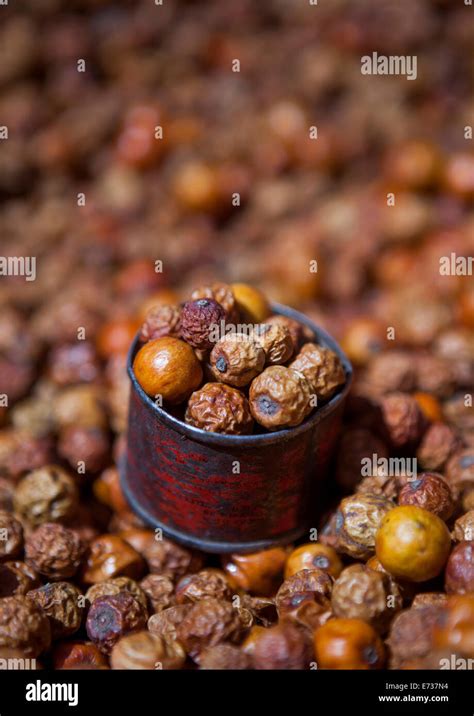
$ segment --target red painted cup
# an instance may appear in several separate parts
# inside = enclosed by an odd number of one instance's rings
[[[275,304],[272,308],[274,312],[295,319],[309,327],[315,335],[315,341],[335,351],[343,363],[346,374],[346,384],[331,400],[316,410],[299,426],[269,433],[240,436],[211,433],[188,425],[154,403],[139,386],[133,371],[133,360],[140,346],[136,338],[128,357],[128,371],[132,384],[128,424],[127,446],[121,471],[122,487],[133,510],[150,526],[162,529],[166,536],[185,545],[213,553],[251,552],[294,541],[314,526],[321,509],[321,494],[328,465],[339,433],[344,402],[350,386],[352,374],[351,365],[335,341],[303,315],[289,308]]]

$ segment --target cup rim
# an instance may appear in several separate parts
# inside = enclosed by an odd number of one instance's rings
[[[127,358],[127,371],[132,384],[132,388],[141,400],[158,419],[187,438],[204,443],[226,447],[251,447],[264,446],[290,440],[301,433],[313,428],[336,409],[343,402],[351,386],[353,371],[350,362],[334,338],[305,315],[294,309],[278,303],[270,303],[272,314],[282,315],[304,324],[314,333],[318,343],[334,351],[342,362],[346,376],[346,381],[342,389],[320,408],[316,410],[298,426],[255,435],[231,435],[210,432],[190,425],[175,417],[154,402],[145,392],[138,382],[133,370],[133,362],[139,347],[139,333],[138,331],[129,350]]]

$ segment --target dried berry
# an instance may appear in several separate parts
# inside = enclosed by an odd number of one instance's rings
[[[94,473],[98,472],[105,467],[108,461],[110,449],[109,437],[106,431],[102,428],[94,427],[69,426],[63,430],[60,434],[57,446],[58,454],[67,461],[72,468],[76,470],[80,467],[88,473]]]
[[[71,669],[87,667],[92,668],[100,668],[107,667],[108,663],[107,659],[103,653],[93,644],[80,641],[65,641],[57,645],[53,653],[53,664],[55,669]]]
[[[14,516],[9,513],[4,511],[0,511],[0,562],[13,559],[21,554],[23,547],[23,528],[20,522]]]
[[[269,305],[267,300],[263,293],[254,287],[243,283],[233,283],[231,287],[239,312],[245,322],[252,323],[259,323],[264,321],[269,315]]]
[[[311,388],[303,375],[292,369],[281,366],[271,366],[263,371],[261,375],[254,379],[250,387],[249,398],[250,408],[253,416],[258,423],[270,430],[277,430],[298,425],[308,416],[312,409],[311,394]]]
[[[253,425],[253,420],[248,402],[245,396],[238,390],[222,383],[207,383],[200,389],[192,394],[189,400],[185,416],[186,422],[198,428],[211,432],[240,435],[251,433]]]
[[[192,348],[183,341],[169,336],[149,341],[140,349],[134,359],[133,368],[137,380],[145,392],[152,398],[159,398],[172,404],[177,404],[186,400],[193,391],[197,389],[202,380],[202,368]]]
[[[174,585],[173,581],[167,576],[155,574],[149,574],[140,582],[140,586],[146,596],[150,613],[157,613],[162,611],[175,604]]]
[[[206,649],[224,641],[236,642],[243,636],[243,626],[238,612],[230,602],[222,601],[212,598],[206,598],[195,603],[178,626],[177,631],[178,639],[192,658],[198,661],[200,653]]]
[[[412,356],[408,352],[394,351],[388,351],[375,356],[368,366],[366,374],[366,380],[372,391],[376,394],[382,395],[388,393],[400,391],[404,392],[412,390],[415,385],[415,369]]]
[[[152,574],[158,574],[169,577],[173,579],[177,579],[187,574],[197,572],[203,566],[203,561],[202,557],[199,553],[195,552],[166,539],[156,539],[154,535],[144,550],[143,555],[148,564],[149,569]]]
[[[384,650],[383,645],[375,630],[367,623],[358,619],[336,618],[330,620],[315,631],[314,636],[314,650],[317,666],[322,669],[351,669],[364,670],[380,668],[384,665]]]
[[[280,583],[288,553],[284,547],[275,547],[262,551],[243,555],[233,554],[223,557],[222,562],[223,568],[232,587],[236,589],[242,589],[257,595],[268,596],[273,594]]]
[[[433,641],[435,646],[439,648],[445,648],[452,652],[460,653],[470,658],[474,658],[474,598],[473,594],[460,595],[450,596],[444,610],[442,611],[440,619],[435,623],[433,631]]]
[[[445,476],[452,489],[461,489],[474,483],[474,448],[465,448],[467,449],[455,452],[449,460],[445,469]]]
[[[217,341],[222,330],[226,317],[226,313],[222,306],[213,299],[205,298],[189,301],[184,304],[181,313],[181,325],[180,334],[181,338],[195,348],[202,351],[209,351]]]
[[[92,585],[87,591],[85,596],[87,601],[92,604],[99,597],[119,594],[123,592],[130,593],[141,605],[146,613],[148,606],[146,594],[138,584],[132,579],[123,576],[109,579]]]
[[[112,669],[140,670],[151,669],[181,669],[187,656],[179,642],[167,640],[148,631],[138,631],[122,637],[113,647],[110,658]]]
[[[48,618],[34,602],[23,596],[13,596],[0,599],[0,647],[20,649],[26,657],[36,657],[49,648],[51,640],[51,632]]]
[[[367,559],[375,552],[375,537],[384,517],[393,509],[393,503],[385,497],[378,495],[360,493],[343,499],[334,518],[334,524],[337,549],[348,555],[357,559]]]
[[[414,480],[407,481],[401,490],[398,499],[399,505],[415,505],[435,514],[445,521],[451,516],[454,510],[454,504],[452,495],[449,486],[442,476],[435,473],[426,472],[421,474]]]
[[[48,357],[49,370],[49,374],[53,382],[60,386],[64,386],[79,383],[87,383],[95,380],[99,377],[100,368],[96,353],[92,344],[85,341],[80,341],[70,344],[65,344],[54,347]]]
[[[390,500],[393,500],[397,498],[399,491],[399,481],[396,477],[384,474],[383,469],[379,474],[363,478],[356,487],[356,492],[364,494],[380,495],[385,497]]]
[[[474,542],[470,541],[464,541],[457,544],[452,551],[447,561],[445,575],[445,584],[446,592],[450,593],[463,594],[474,592]]]
[[[310,385],[312,392],[317,396],[318,400],[325,401],[330,399],[345,382],[345,373],[344,368],[339,358],[336,353],[328,348],[311,343],[306,343],[301,349],[295,359],[291,362],[290,367],[304,376]]]
[[[188,603],[193,603],[201,600],[210,597],[220,600],[225,599],[230,599],[232,595],[225,573],[220,570],[208,568],[194,574],[188,575],[181,578],[176,586],[176,600],[178,604]]]
[[[30,566],[23,562],[13,561],[0,564],[0,598],[14,596],[20,596],[25,595],[31,590],[39,585],[39,579],[37,574]]]
[[[425,421],[417,402],[412,396],[402,393],[392,393],[382,398],[381,405],[384,423],[392,445],[397,449],[402,448],[407,449],[417,445],[421,438],[424,430],[426,426]]]
[[[332,580],[327,573],[317,569],[303,569],[283,582],[275,598],[275,602],[280,619],[288,619],[312,631],[333,616],[330,601],[332,586]]]
[[[40,574],[51,580],[59,580],[66,579],[75,575],[83,559],[85,547],[82,541],[76,532],[61,525],[53,523],[45,523],[39,527],[27,537],[25,545],[25,561],[30,565]]]
[[[288,329],[293,345],[293,353],[296,354],[307,337],[306,334],[305,326],[297,321],[288,317],[281,315],[273,315],[265,320],[265,324],[270,325],[276,325],[283,326]]]
[[[369,568],[361,564],[355,564],[344,569],[336,581],[333,588],[331,603],[334,614],[338,617],[342,617],[360,619],[370,624],[379,632],[384,632],[396,612],[401,609],[402,599],[399,591],[387,575]]]
[[[126,542],[117,535],[105,534],[95,539],[90,546],[82,577],[85,584],[95,584],[114,577],[123,576],[133,579],[139,578],[144,570],[144,562],[141,556]]]
[[[391,657],[390,664],[391,668],[399,668],[412,659],[423,657],[428,654],[433,647],[432,638],[433,628],[442,621],[443,613],[443,607],[439,605],[428,605],[405,610],[396,616],[391,625],[387,643],[389,647]]]
[[[80,628],[84,612],[83,600],[83,596],[76,586],[68,582],[58,582],[54,583],[49,583],[37,589],[28,592],[27,596],[37,604],[47,616],[50,622],[52,640],[68,636],[76,632]]]
[[[212,299],[222,306],[226,314],[228,322],[237,323],[238,317],[238,311],[234,294],[231,287],[223,283],[215,283],[211,286],[205,286],[197,288],[192,292],[191,297],[193,301],[201,299]]]
[[[262,348],[252,337],[242,333],[229,333],[221,338],[213,347],[210,357],[210,363],[213,374],[218,381],[230,384],[235,387],[242,387],[246,385],[257,375],[262,371],[265,363],[265,354]]]
[[[53,412],[56,423],[59,429],[65,428],[71,425],[85,427],[106,427],[107,421],[104,406],[104,397],[98,386],[83,384],[66,388],[55,395],[53,402]]]
[[[465,541],[474,541],[474,509],[471,509],[456,520],[454,527],[453,536],[454,540],[458,542]]]
[[[276,324],[263,324],[256,325],[252,333],[252,337],[258,342],[265,352],[266,360],[266,365],[277,365],[285,363],[290,359],[293,354],[293,341],[287,326]]]
[[[181,312],[179,308],[175,306],[165,305],[158,305],[151,308],[147,313],[140,332],[140,341],[145,342],[167,336],[178,338],[180,334],[181,323],[180,322]]]
[[[226,643],[221,643],[204,651],[200,658],[200,670],[246,670],[251,668],[251,661],[248,655],[237,647]]]
[[[301,545],[291,552],[286,563],[285,570],[285,579],[287,580],[295,574],[303,570],[321,570],[328,573],[332,578],[337,578],[342,570],[343,566],[341,561],[337,553],[332,547],[314,542]]]
[[[104,596],[95,600],[89,609],[86,626],[88,636],[98,647],[104,653],[109,654],[121,637],[130,632],[138,631],[144,628],[146,624],[146,614],[139,602],[129,592],[122,592],[115,595]]]
[[[309,637],[306,632],[290,622],[283,621],[276,625],[258,633],[251,656],[254,669],[262,670],[271,670],[276,669],[295,670],[308,669],[312,658],[312,651]]]
[[[438,516],[419,507],[413,506],[400,506],[393,508],[384,518],[376,535],[376,554],[381,563],[388,572],[396,577],[415,582],[421,582],[426,581],[438,575],[442,570],[447,560],[451,544],[449,533],[445,524]]]
[[[459,446],[459,441],[454,431],[447,424],[436,422],[429,427],[423,437],[417,451],[417,459],[422,468],[429,470],[441,470],[446,463],[450,456]]]
[[[46,522],[60,522],[69,520],[75,513],[78,499],[78,490],[72,477],[60,467],[54,465],[50,465],[38,469],[24,477],[20,482],[15,490],[14,501],[15,511],[33,527]]]
[[[175,641],[178,637],[178,628],[192,608],[192,604],[183,604],[167,608],[151,616],[148,621],[148,630],[152,633],[170,640]]]

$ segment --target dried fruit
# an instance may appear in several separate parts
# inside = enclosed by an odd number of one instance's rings
[[[253,420],[248,402],[245,396],[238,390],[222,383],[208,383],[190,396],[185,416],[186,423],[207,431],[235,435],[249,434],[252,430]]]
[[[222,558],[222,565],[232,587],[250,592],[257,595],[268,596],[274,593],[281,579],[288,553],[284,547],[275,547],[270,549],[244,555],[232,554]]]
[[[140,669],[181,669],[185,661],[186,655],[181,645],[175,641],[170,641],[147,631],[138,631],[122,637],[113,647],[110,658],[112,669],[142,670]]]
[[[23,562],[13,561],[0,564],[0,598],[14,596],[20,596],[25,595],[31,590],[39,585],[39,579],[37,574],[30,566]]]
[[[293,670],[308,669],[312,658],[312,651],[309,636],[306,632],[290,622],[283,621],[276,625],[258,632],[251,656],[253,667],[259,670],[269,670],[278,669]]]
[[[140,349],[134,359],[133,368],[137,380],[145,392],[152,398],[159,398],[172,404],[177,404],[186,400],[193,391],[197,389],[202,380],[202,368],[191,346],[179,339],[167,336],[149,341]]]
[[[4,511],[0,511],[0,562],[13,559],[21,554],[23,547],[23,528],[20,522],[12,515],[8,512]]]
[[[314,649],[317,666],[322,669],[352,669],[363,670],[381,668],[384,664],[384,650],[383,645],[375,630],[367,623],[358,619],[336,618],[330,620],[315,631],[314,636]]]
[[[226,643],[221,643],[204,651],[200,658],[200,670],[246,670],[251,668],[251,661],[248,655],[237,647]]]
[[[350,556],[357,559],[367,559],[374,553],[376,534],[384,518],[393,509],[393,503],[385,497],[368,493],[360,493],[343,499],[334,517],[334,529],[337,549]]]
[[[381,572],[375,571],[362,564],[355,564],[344,569],[334,584],[331,601],[332,608],[336,616],[340,617],[360,619],[370,624],[379,632],[384,632],[396,612],[401,609],[402,599],[399,591],[389,577]]]
[[[192,604],[183,604],[167,608],[151,616],[148,621],[148,629],[151,633],[173,641],[178,639],[178,628],[192,608]]]
[[[239,312],[245,322],[254,323],[261,323],[268,317],[270,312],[268,302],[263,293],[251,285],[242,283],[233,283],[231,287]]]
[[[293,342],[289,331],[287,327],[283,325],[262,323],[256,326],[253,331],[252,336],[259,344],[265,352],[266,360],[266,365],[277,365],[285,363],[290,359],[293,354]]]
[[[265,363],[265,353],[257,341],[245,334],[236,332],[225,335],[214,345],[210,357],[210,364],[214,376],[218,381],[230,384],[235,387],[242,387],[246,385],[257,375],[262,371]]]
[[[150,613],[157,613],[162,611],[175,604],[174,585],[173,581],[167,576],[155,574],[149,574],[140,582],[140,586],[146,596]]]
[[[203,298],[212,299],[221,305],[226,313],[227,321],[230,322],[236,323],[239,317],[235,296],[230,286],[224,283],[217,282],[209,286],[203,286],[196,289],[191,293],[191,300],[205,299]]]
[[[84,471],[88,473],[94,473],[98,472],[105,467],[108,461],[110,449],[109,435],[104,429],[96,427],[87,428],[79,426],[68,426],[60,433],[57,449],[59,455],[63,458],[68,461],[71,467],[76,470],[80,467]]]
[[[182,643],[188,653],[194,660],[199,661],[199,654],[206,649],[224,641],[236,642],[241,639],[243,632],[243,625],[238,612],[230,602],[222,601],[212,598],[206,598],[195,603],[177,627],[178,640]]]
[[[60,580],[69,578],[75,575],[81,564],[84,554],[85,546],[76,532],[56,523],[45,523],[39,527],[27,537],[25,545],[25,560],[35,571],[51,580]]]
[[[178,579],[186,574],[199,571],[203,564],[203,559],[200,554],[166,539],[156,539],[154,534],[142,553],[152,574],[158,574],[169,577],[172,579]]]
[[[416,658],[421,658],[428,654],[433,647],[432,635],[434,627],[442,621],[444,608],[438,605],[428,605],[405,610],[395,617],[391,625],[387,643],[389,647],[391,656],[390,667],[395,668],[403,667],[404,663]]]
[[[345,382],[345,373],[344,368],[339,358],[336,353],[328,348],[312,343],[306,343],[301,349],[295,359],[291,362],[290,367],[304,376],[310,385],[312,392],[317,396],[318,400],[325,401],[330,399]]]
[[[285,579],[288,579],[301,570],[312,570],[317,569],[326,572],[333,578],[337,578],[342,570],[343,566],[341,561],[336,551],[332,547],[314,542],[301,545],[291,552],[286,563],[285,572]]]
[[[104,580],[92,585],[87,591],[85,596],[87,601],[91,604],[99,597],[119,594],[123,592],[130,593],[140,604],[146,613],[148,607],[147,596],[143,590],[135,580],[123,576]]]
[[[424,469],[437,471],[442,469],[451,455],[459,446],[459,440],[452,428],[443,423],[437,422],[430,425],[423,437],[417,451],[417,459],[419,463]]]
[[[144,562],[141,556],[126,542],[117,535],[105,534],[95,539],[90,545],[82,577],[85,584],[95,584],[114,577],[124,576],[133,579],[139,578],[144,570]]]
[[[277,430],[298,425],[308,416],[312,409],[311,394],[311,388],[303,375],[292,369],[281,366],[272,366],[265,369],[261,375],[254,379],[250,387],[249,398],[250,408],[253,416],[258,423],[270,430]]]
[[[225,573],[220,570],[209,568],[193,574],[187,575],[181,578],[176,586],[176,600],[178,604],[189,603],[193,603],[201,600],[210,597],[220,600],[225,599],[230,599],[232,595]]]
[[[34,527],[46,522],[63,522],[71,518],[75,514],[78,498],[78,490],[72,477],[63,469],[54,465],[50,465],[38,469],[30,473],[22,479],[15,490],[14,499],[15,511]]]
[[[472,594],[450,596],[446,606],[442,612],[440,618],[434,626],[433,633],[433,642],[436,647],[463,654],[469,658],[474,658],[474,595]]]
[[[226,313],[222,306],[213,299],[205,298],[193,300],[185,303],[181,311],[181,322],[180,337],[193,347],[202,351],[206,351],[211,350],[221,334],[225,323]]]
[[[26,595],[37,604],[47,616],[50,622],[52,640],[72,635],[80,628],[84,612],[83,600],[83,596],[76,586],[68,582],[58,582],[54,583],[50,583],[31,591]]]
[[[332,578],[325,572],[318,569],[303,569],[284,581],[274,598],[280,620],[288,619],[312,631],[324,623],[333,616],[330,601],[332,586]]]
[[[304,325],[295,320],[279,314],[277,315],[273,315],[266,319],[265,320],[265,324],[270,325],[278,325],[283,326],[288,329],[293,343],[293,353],[296,354],[299,350],[301,346],[307,338],[306,329]]]
[[[87,667],[94,668],[100,668],[107,667],[108,663],[107,659],[103,653],[93,644],[80,641],[65,641],[57,645],[53,653],[53,664],[55,669],[71,669]]]
[[[384,517],[376,536],[376,554],[381,563],[388,572],[396,577],[415,582],[421,582],[426,581],[438,575],[442,570],[447,560],[451,544],[449,533],[445,524],[440,518],[428,511],[416,506],[400,506],[393,509]]]
[[[442,476],[435,473],[427,472],[419,475],[416,479],[407,481],[399,493],[398,500],[399,505],[415,505],[435,514],[445,521],[451,516],[454,510],[454,502],[449,486]]]
[[[140,341],[145,343],[151,340],[167,336],[178,338],[180,334],[181,322],[181,312],[178,307],[169,305],[158,305],[149,309],[146,316],[140,332]]]
[[[96,599],[90,607],[87,618],[86,627],[88,636],[98,647],[104,653],[109,654],[121,637],[130,632],[138,631],[144,628],[146,624],[146,613],[138,601],[129,592],[122,592],[115,595],[104,596]]]
[[[424,430],[426,426],[425,421],[417,402],[412,396],[402,393],[392,393],[383,397],[381,401],[381,407],[385,426],[391,442],[394,448],[398,449],[402,448],[407,449],[417,445],[422,436]]]
[[[474,540],[474,509],[467,512],[456,520],[454,527],[453,536],[454,540],[459,542],[464,541],[470,541]]]
[[[13,596],[0,599],[0,647],[20,649],[26,657],[36,657],[49,648],[51,640],[51,632],[48,618],[34,602],[23,596]]]
[[[463,594],[474,592],[474,542],[470,541],[464,541],[457,544],[452,551],[447,561],[445,575],[445,584],[446,592],[450,593]]]

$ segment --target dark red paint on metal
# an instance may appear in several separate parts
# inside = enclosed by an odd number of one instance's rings
[[[190,427],[161,408],[145,395],[133,375],[132,362],[138,347],[136,340],[130,352],[128,370],[132,381],[126,454],[122,468],[122,486],[132,507],[150,525],[161,528],[171,538],[193,547],[216,553],[253,551],[292,541],[314,526],[327,466],[339,432],[344,400],[349,388],[352,373],[350,364],[333,339],[302,315],[284,306],[274,305],[274,311],[301,320],[313,330],[319,343],[330,347],[338,353],[345,366],[347,378],[345,387],[325,405],[318,409],[299,427],[276,432],[249,436],[230,436],[214,434]]]

